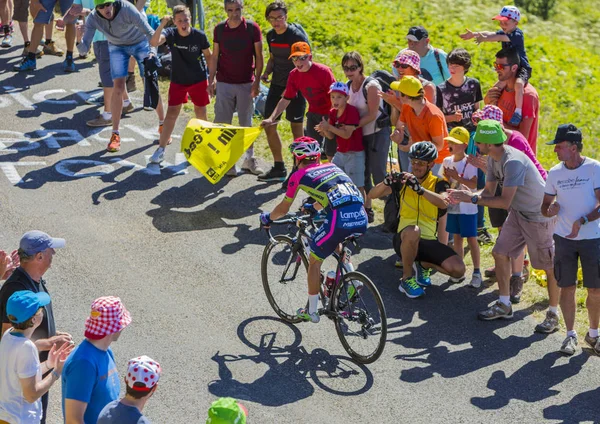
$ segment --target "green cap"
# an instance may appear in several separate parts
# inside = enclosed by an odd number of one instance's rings
[[[94,0],[94,6],[96,7],[100,5],[109,3],[113,3],[116,1],[114,0]]]
[[[501,123],[495,120],[488,119],[479,121],[474,138],[475,143],[490,144],[502,144],[506,141],[507,137],[502,127]]]
[[[229,397],[227,398],[221,398],[213,402],[208,412],[208,416],[206,424],[246,424],[246,412],[242,405],[238,404],[235,399]]]

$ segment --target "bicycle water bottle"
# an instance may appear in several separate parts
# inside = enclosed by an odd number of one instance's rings
[[[311,252],[309,241],[307,237],[301,236],[301,238],[305,251],[307,257],[309,257]]]
[[[336,276],[336,272],[334,271],[329,271],[327,274],[325,282],[325,296],[329,298],[332,293],[332,292],[335,282]]]

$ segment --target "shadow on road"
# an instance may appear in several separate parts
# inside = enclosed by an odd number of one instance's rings
[[[586,422],[590,422],[597,423],[600,418],[600,387],[587,392],[581,393],[573,397],[570,402],[565,404],[549,406],[543,412],[544,418],[550,420],[561,420],[561,423],[567,423],[572,424]],[[586,355],[584,352],[582,355]]]
[[[366,366],[354,364],[349,357],[330,355],[325,349],[316,349],[309,353],[301,345],[302,336],[297,327],[272,317],[254,317],[244,321],[238,326],[237,335],[244,344],[258,353],[251,355],[215,354],[212,359],[218,364],[219,379],[209,383],[208,389],[215,396],[228,396],[269,406],[280,406],[296,402],[312,395],[315,389],[311,382],[321,389],[333,394],[343,396],[355,396],[367,392],[373,386],[373,376]],[[249,371],[239,378],[247,377],[253,364],[267,366],[268,370],[261,376],[249,383],[243,383],[236,379],[230,368],[233,364],[243,360],[243,368]]]

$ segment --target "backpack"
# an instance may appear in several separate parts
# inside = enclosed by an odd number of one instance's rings
[[[434,54],[440,73],[441,74],[443,79],[446,80],[446,76],[444,74],[443,67],[441,63],[439,50],[436,48],[434,48]],[[429,81],[433,82],[433,78],[431,74],[425,69],[421,68],[421,76]]]
[[[367,99],[367,89],[366,87],[370,81],[375,80],[380,84],[383,93],[389,90],[392,82],[396,81],[395,76],[389,72],[384,70],[376,70],[371,75],[367,76],[362,86],[362,92],[365,99]],[[376,126],[379,128],[384,128],[392,125],[390,120],[391,112],[391,107],[387,102],[382,102],[383,106],[380,105],[379,109],[380,113],[376,120]],[[351,82],[349,80],[347,84],[350,89]]]

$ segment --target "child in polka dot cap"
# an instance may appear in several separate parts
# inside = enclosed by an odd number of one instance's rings
[[[162,370],[159,363],[144,355],[130,360],[128,364],[128,371],[125,380],[127,387],[133,390],[133,391],[146,392],[153,390],[158,382]]]

